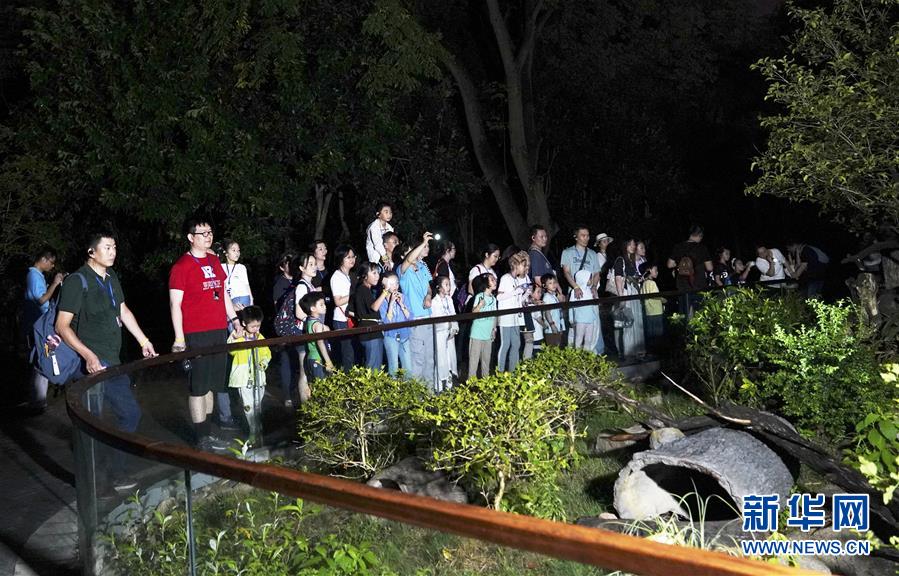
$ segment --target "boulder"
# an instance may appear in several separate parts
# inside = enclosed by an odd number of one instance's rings
[[[684,518],[711,520],[722,520],[740,516],[744,496],[756,494],[778,494],[783,507],[794,481],[788,469],[776,454],[762,442],[745,432],[717,427],[662,445],[658,449],[636,453],[629,464],[622,469],[614,487],[614,506],[621,518],[643,520],[669,512]]]
[[[653,450],[657,449],[666,444],[668,444],[685,437],[685,434],[679,429],[671,427],[664,427],[652,431],[649,437],[650,448]]]

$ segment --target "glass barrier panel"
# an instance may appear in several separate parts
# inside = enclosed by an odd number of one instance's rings
[[[79,519],[80,554],[83,574],[90,576],[127,575],[139,573],[163,575],[189,574],[187,546],[188,523],[184,471],[178,468],[136,457],[102,443],[76,428],[75,435],[76,479]],[[108,392],[108,388],[101,394],[92,389],[90,401],[95,407]]]

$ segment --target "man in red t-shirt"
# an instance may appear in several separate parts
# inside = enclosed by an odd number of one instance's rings
[[[169,280],[170,310],[175,337],[171,352],[178,352],[226,343],[228,322],[239,332],[241,327],[230,300],[225,291],[224,283],[226,276],[219,260],[209,250],[213,241],[213,228],[206,220],[194,219],[186,223],[187,238],[190,243],[190,250],[180,257],[171,270]],[[195,428],[197,446],[206,450],[226,450],[229,444],[213,436],[207,418],[214,406],[213,392],[220,393],[219,402],[230,402],[227,392],[227,356],[223,353],[191,359],[189,410]]]

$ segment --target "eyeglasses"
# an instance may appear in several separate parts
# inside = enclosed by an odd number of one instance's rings
[[[209,229],[211,230],[203,231],[196,231],[192,232],[193,235],[197,235],[201,236],[205,238],[212,237],[213,235],[213,230]]]

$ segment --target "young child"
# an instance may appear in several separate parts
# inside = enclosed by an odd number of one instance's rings
[[[329,354],[330,349],[327,340],[323,338],[316,341],[310,341],[307,345],[307,353],[305,361],[306,369],[310,384],[316,380],[325,378],[327,373],[334,372],[334,367]],[[330,330],[324,323],[324,319],[327,312],[327,307],[325,297],[321,292],[311,292],[303,296],[300,302],[301,308],[306,315],[305,334],[319,334]]]
[[[241,253],[239,244],[233,240],[227,239],[223,244],[225,252],[225,261],[223,266],[226,274],[225,287],[226,291],[234,306],[235,311],[239,311],[245,307],[253,304],[253,298],[248,278],[248,273],[246,267],[242,264],[238,262],[240,258]]]
[[[509,310],[519,308],[526,304],[528,291],[530,282],[527,273],[529,257],[525,251],[513,253],[508,259],[510,271],[501,277],[496,297],[499,310]],[[499,316],[500,338],[501,343],[498,354],[497,367],[498,372],[508,371],[514,371],[519,361],[521,344],[521,327],[525,325],[523,313]]]
[[[524,346],[522,359],[527,359],[531,358],[541,350],[544,340],[545,322],[542,312],[530,312],[530,317],[533,329],[532,331],[524,333]],[[537,306],[542,304],[543,291],[540,285],[533,284],[528,295],[528,305],[533,306]]]
[[[548,345],[560,347],[563,343],[563,336],[567,329],[564,320],[565,316],[560,308],[543,311],[544,325],[544,342]],[[559,285],[557,277],[552,272],[541,276],[541,281],[544,288],[544,293],[542,299],[542,304],[557,304],[565,302],[565,297]]]
[[[266,382],[265,371],[271,359],[271,350],[266,346],[230,351],[232,357],[229,387],[238,389],[249,431],[248,445],[255,445],[261,433],[261,411]],[[263,318],[263,311],[259,306],[251,305],[239,311],[238,316],[243,327],[243,336],[238,337],[234,331],[228,339],[228,343],[263,340],[260,330]]]
[[[457,367],[455,341],[455,337],[459,330],[457,322],[445,322],[433,325],[436,331],[436,358],[438,376],[435,392],[439,393],[451,388],[453,383],[453,377],[457,375]],[[433,296],[431,306],[431,317],[452,316],[456,313],[451,295],[452,287],[449,276],[440,275],[432,283]]]
[[[496,316],[476,319],[472,323],[469,344],[469,361],[468,378],[477,377],[477,369],[480,364],[481,376],[489,376],[492,351],[492,343],[496,335]],[[473,278],[472,283],[474,294],[472,313],[496,311],[496,299],[493,295],[497,285],[495,276],[486,273]]]
[[[650,343],[650,349],[655,350],[656,346],[664,331],[664,318],[663,314],[664,310],[665,298],[649,298],[644,301],[645,325],[646,340]],[[659,291],[656,281],[658,274],[658,265],[652,264],[647,269],[644,265],[644,279],[641,290],[642,294],[649,294],[658,293]]]
[[[377,264],[388,270],[392,268],[388,253],[384,246],[383,235],[388,232],[393,232],[393,228],[390,223],[393,215],[391,203],[383,202],[379,202],[376,207],[376,218],[368,227],[366,231],[366,250],[368,261]]]
[[[386,296],[379,310],[381,319],[383,324],[403,322],[413,319],[413,315],[406,306],[403,295],[400,291],[398,278],[395,272],[389,271],[383,274],[381,283]],[[395,375],[400,367],[407,371],[411,369],[411,351],[410,344],[411,328],[406,327],[390,330],[385,330],[383,334],[388,370],[391,376]]]

